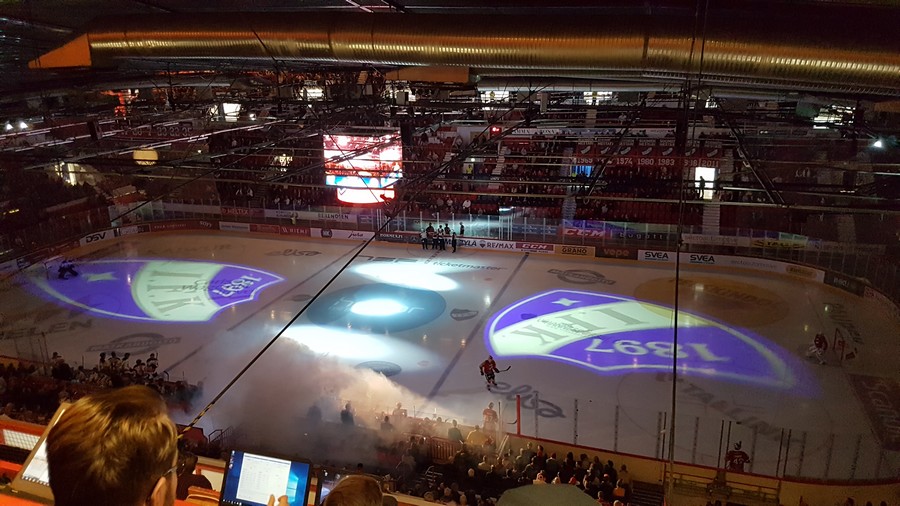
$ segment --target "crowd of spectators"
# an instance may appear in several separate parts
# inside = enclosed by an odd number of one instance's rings
[[[349,440],[360,458],[365,456],[366,441],[376,441],[377,460],[357,464],[356,472],[366,472],[382,476],[387,490],[420,497],[428,501],[446,504],[491,505],[508,489],[530,484],[571,484],[603,503],[611,505],[616,499],[627,505],[631,492],[631,478],[625,465],[616,468],[612,461],[602,462],[598,455],[590,459],[586,453],[576,458],[571,452],[562,458],[538,445],[530,443],[515,452],[508,449],[500,450],[499,417],[491,404],[484,410],[482,426],[463,427],[454,420],[446,420],[436,416],[423,418],[409,415],[400,403],[390,412],[359,414],[350,403],[345,403],[331,426],[338,431],[329,439],[331,444]],[[307,422],[312,418],[317,431],[329,432],[329,422],[323,420],[320,408],[316,404],[307,415]],[[367,425],[365,420],[377,418],[381,423]],[[335,455],[334,447],[328,447],[326,454]],[[341,462],[331,461],[329,465],[338,466]]]
[[[132,364],[130,354],[126,353],[121,357],[115,352],[101,353],[97,364],[89,368],[68,363],[59,353],[54,352],[48,364],[9,359],[0,364],[0,402],[4,406],[0,418],[17,420],[38,424],[46,424],[61,402],[72,401],[97,391],[133,385],[145,385],[164,395],[171,409],[191,410],[191,403],[201,392],[202,384],[193,385],[183,381],[170,381],[158,368],[158,360],[153,352],[147,359],[136,359]]]
[[[47,240],[75,235],[80,230],[88,230],[90,226],[91,212],[108,205],[107,199],[97,192],[94,187],[86,183],[71,185],[56,177],[41,171],[26,171],[6,170],[0,180],[0,227],[10,244],[5,245],[20,252],[35,249]],[[45,232],[46,237],[40,237],[41,232]],[[46,226],[35,227],[40,223]]]

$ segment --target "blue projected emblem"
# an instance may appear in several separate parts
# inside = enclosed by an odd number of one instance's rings
[[[145,260],[111,260],[79,263],[76,267],[79,275],[65,279],[38,279],[34,282],[45,292],[63,302],[102,316],[148,321],[189,322],[206,322],[225,307],[253,300],[268,286],[283,281],[282,277],[263,271],[241,266],[208,262]]]
[[[574,364],[602,374],[618,374],[641,371],[647,372],[672,371],[673,355],[677,353],[678,372],[789,389],[799,384],[793,370],[801,369],[796,360],[778,346],[761,338],[712,320],[679,311],[678,346],[673,348],[674,311],[670,308],[623,297],[576,290],[554,290],[517,302],[493,316],[485,330],[488,348],[498,357],[542,357]]]

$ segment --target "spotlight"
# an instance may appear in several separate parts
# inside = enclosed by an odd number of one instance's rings
[[[391,299],[380,298],[378,299],[371,299],[357,302],[349,309],[353,313],[364,316],[389,316],[405,312],[409,309],[406,305]]]
[[[12,130],[14,129],[13,125],[9,122],[8,121],[5,125],[5,130],[8,131]]]
[[[880,138],[873,142],[871,146],[874,148],[878,149],[882,149],[884,148],[884,144],[883,140]]]
[[[20,130],[24,130],[28,128],[28,125],[23,121],[19,121],[18,126],[18,127]]]

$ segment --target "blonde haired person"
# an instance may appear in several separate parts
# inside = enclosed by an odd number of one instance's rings
[[[144,386],[131,386],[85,397],[72,404],[49,432],[47,440],[47,454],[50,486],[53,492],[56,506],[174,506],[178,470],[177,429],[168,416],[165,403],[158,393]]]
[[[341,480],[330,492],[324,501],[323,506],[382,506],[383,502],[383,495],[379,483],[373,478],[361,475],[349,475]]]

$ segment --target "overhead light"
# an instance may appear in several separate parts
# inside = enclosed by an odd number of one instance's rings
[[[7,122],[5,126],[5,130],[8,131],[12,130],[14,129],[13,125],[9,122]]]
[[[28,126],[25,122],[20,120],[18,124],[18,127],[20,130],[24,130],[28,128]]]
[[[249,114],[249,119],[252,120],[256,120],[256,114],[252,113]]]
[[[878,149],[882,149],[884,148],[884,144],[883,140],[880,138],[876,140],[870,145],[874,148]]]

